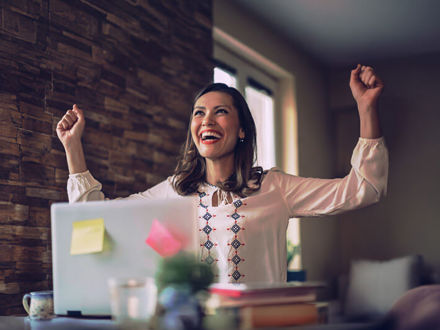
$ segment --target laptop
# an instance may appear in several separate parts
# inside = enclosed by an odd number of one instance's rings
[[[172,240],[183,250],[196,253],[197,249],[196,209],[194,201],[190,198],[161,200],[116,200],[70,204],[66,203],[55,203],[51,207],[52,251],[54,302],[54,311],[57,315],[80,316],[111,316],[108,278],[125,278],[154,277],[158,266],[158,262],[162,257],[148,240],[152,238],[150,234],[158,231],[172,236]],[[74,229],[77,224],[87,224],[101,222],[101,229],[95,227],[94,232],[101,230],[102,244],[102,250],[95,252],[73,251],[75,242],[81,248],[95,242],[78,243],[81,232]],[[157,235],[153,235],[153,240]]]

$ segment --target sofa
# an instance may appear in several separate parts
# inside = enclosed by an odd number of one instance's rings
[[[352,260],[349,275],[339,277],[339,295],[338,299],[329,303],[329,323],[321,325],[297,327],[294,329],[312,330],[316,329],[329,330],[359,329],[368,330],[419,330],[440,329],[440,285],[426,283],[433,283],[435,275],[427,271],[421,256],[411,255],[389,260]]]

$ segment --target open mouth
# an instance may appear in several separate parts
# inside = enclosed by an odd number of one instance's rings
[[[209,144],[214,143],[221,139],[222,137],[222,136],[219,132],[211,130],[208,130],[204,131],[199,135],[202,143],[205,144]]]

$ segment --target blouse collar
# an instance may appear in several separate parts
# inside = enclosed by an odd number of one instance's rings
[[[207,182],[204,182],[204,183],[200,185],[199,191],[202,192],[206,193],[206,197],[203,198],[206,198],[209,202],[210,206],[214,206],[214,205],[213,201],[217,201],[219,205],[215,205],[215,206],[219,206],[226,205],[233,203],[234,195],[233,193],[224,191],[220,188],[219,187],[214,185]]]

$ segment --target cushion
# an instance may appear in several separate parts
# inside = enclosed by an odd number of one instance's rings
[[[410,290],[397,300],[397,301],[392,307],[387,317],[386,329],[401,330],[439,329],[440,329],[440,285],[424,285]]]
[[[346,299],[345,310],[346,316],[350,319],[370,319],[382,317],[390,310],[394,302],[406,292],[419,284],[420,280],[421,260],[421,256],[408,256],[385,261],[361,260],[354,260],[351,265],[348,290]]]

